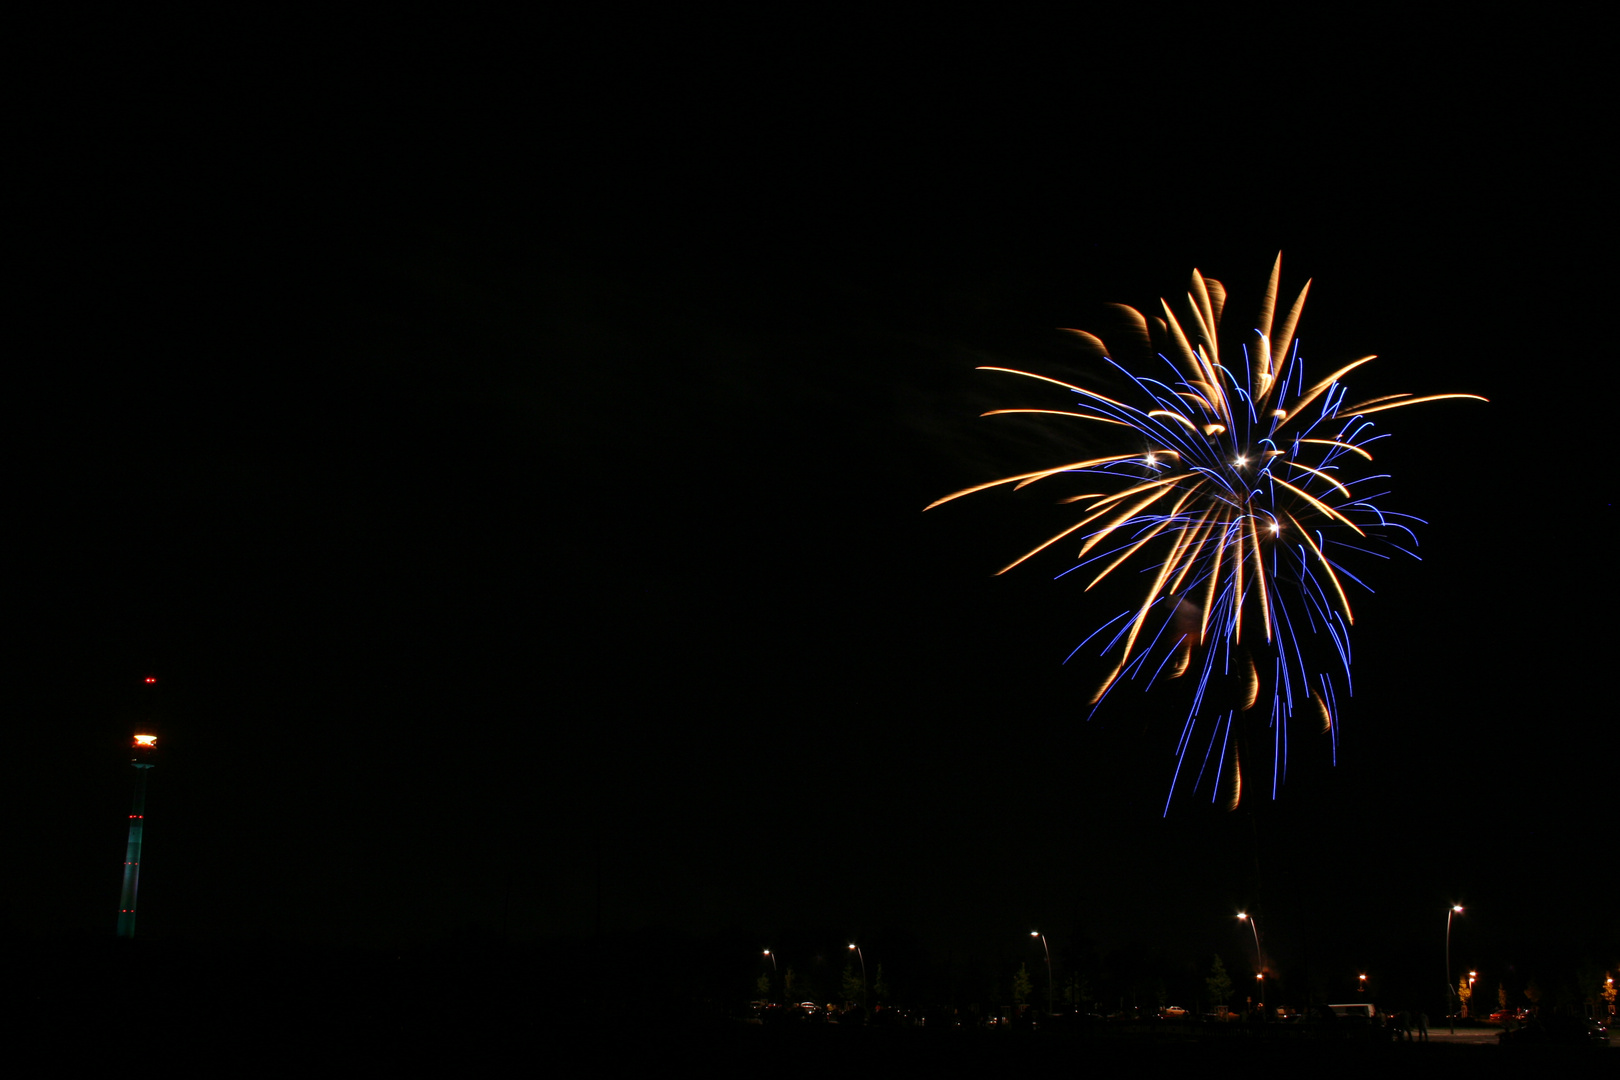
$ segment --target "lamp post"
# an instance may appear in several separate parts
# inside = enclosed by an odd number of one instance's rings
[[[864,963],[864,956],[857,944],[852,943],[848,945],[849,950],[856,951],[861,964],[862,976],[862,1008],[865,1009],[867,1005],[867,978],[866,969]]]
[[[1264,970],[1258,937],[1256,921],[1247,912],[1239,912],[1237,918],[1241,921],[1247,922],[1250,926],[1254,936],[1256,955],[1257,978],[1260,992],[1262,996],[1261,1004],[1263,1005],[1263,974]]]
[[[1365,993],[1367,985],[1367,975],[1363,973],[1358,975],[1358,993]]]
[[[762,954],[771,960],[773,968],[773,975],[777,973],[778,969],[776,958],[772,950],[765,949]],[[786,1002],[785,986],[782,992],[782,999],[784,1003]]]
[[[130,816],[116,936],[132,939],[135,931],[139,870],[143,837],[144,811],[148,772],[153,766],[148,757],[155,748],[156,736],[148,734],[135,734],[132,747],[136,755],[131,761],[136,773],[134,797]]]
[[[1031,936],[1038,937],[1043,945],[1048,969],[1048,1016],[1053,1015],[1053,980],[1052,967],[1049,946],[1043,934],[1038,931],[1031,931]]]
[[[1452,905],[1448,912],[1446,934],[1446,977],[1448,1021],[1450,1032],[1454,1035],[1455,1011],[1451,1006],[1452,995],[1456,992],[1450,982],[1450,962],[1449,941],[1452,919],[1455,914],[1462,913],[1464,909],[1461,905]]]

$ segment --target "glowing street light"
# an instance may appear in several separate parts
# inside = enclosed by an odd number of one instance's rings
[[[773,967],[773,975],[778,971],[775,954],[770,949],[762,950],[762,955],[770,959]],[[782,992],[784,1004],[786,1000],[786,987],[784,986]]]
[[[1043,934],[1038,931],[1031,931],[1030,936],[1039,938],[1045,951],[1048,974],[1048,1017],[1053,1014],[1053,982],[1052,967],[1049,946]]]
[[[1256,922],[1252,917],[1245,912],[1239,912],[1236,917],[1241,921],[1248,922],[1254,935],[1256,951],[1256,967],[1258,973],[1256,977],[1261,983],[1261,989],[1263,995],[1263,973],[1264,969],[1261,954]]]
[[[1462,913],[1464,909],[1461,905],[1454,905],[1448,910],[1446,936],[1446,980],[1448,1011],[1448,1020],[1451,1034],[1454,1034],[1455,1016],[1455,1009],[1451,1004],[1455,990],[1450,981],[1450,962],[1449,941],[1452,919],[1455,914]]]
[[[852,943],[847,947],[851,950],[856,952],[860,960],[862,972],[862,1006],[865,1010],[867,1003],[867,976],[864,961],[864,956],[857,944]]]

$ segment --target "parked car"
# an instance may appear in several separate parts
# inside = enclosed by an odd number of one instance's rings
[[[1505,1030],[1498,1035],[1499,1042],[1504,1045],[1584,1045],[1607,1046],[1609,1042],[1608,1028],[1598,1021],[1584,1017],[1555,1015],[1547,1017],[1532,1017],[1518,1030]]]
[[[813,1003],[804,1002],[789,1005],[768,1004],[757,1012],[759,1022],[767,1026],[808,1024],[826,1022],[826,1011]]]
[[[1157,1018],[1157,1013],[1141,1008],[1133,1007],[1108,1014],[1106,1020],[1111,1023],[1133,1023],[1153,1020]]]

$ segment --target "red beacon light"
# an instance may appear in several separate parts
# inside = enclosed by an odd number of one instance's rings
[[[151,676],[144,677],[144,683],[149,684],[155,684],[157,680],[156,678]]]

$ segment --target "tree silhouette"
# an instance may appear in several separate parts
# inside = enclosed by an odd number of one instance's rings
[[[888,1004],[890,999],[890,989],[885,978],[883,966],[881,961],[877,967],[872,989],[873,994],[880,1003]]]
[[[1213,960],[1210,974],[1205,980],[1207,992],[1216,1004],[1225,1005],[1230,997],[1232,990],[1232,982],[1221,957],[1217,953]]]
[[[1019,968],[1013,979],[1012,986],[1012,992],[1014,1003],[1020,1006],[1025,1004],[1033,989],[1031,980],[1025,964],[1021,963]]]
[[[864,984],[853,962],[847,964],[842,976],[842,996],[845,1001],[855,1004],[864,1004],[865,994]]]

